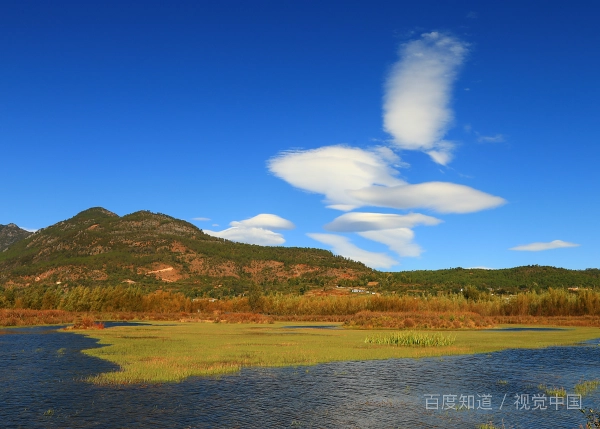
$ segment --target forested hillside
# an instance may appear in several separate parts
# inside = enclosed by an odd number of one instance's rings
[[[338,280],[358,281],[373,271],[364,265],[319,249],[259,246],[232,242],[207,235],[190,223],[162,214],[140,211],[121,217],[103,208],[92,208],[66,220],[39,231],[0,254],[0,285],[7,287],[27,287],[36,285],[69,287],[77,285],[90,286],[137,284],[152,289],[165,285],[178,290],[195,290],[194,294],[202,294],[219,288],[217,295],[239,295],[253,283],[283,291],[300,291],[315,286],[335,285]]]
[[[236,243],[207,235],[190,223],[162,214],[140,211],[121,217],[103,208],[93,208],[82,212],[72,218],[43,229],[18,241],[0,254],[0,302],[13,303],[20,296],[34,302],[49,292],[47,296],[66,297],[77,287],[79,291],[112,288],[106,292],[94,291],[98,297],[110,292],[117,301],[122,294],[144,294],[160,289],[180,292],[191,298],[200,297],[219,298],[240,296],[249,292],[264,294],[285,293],[297,294],[312,293],[351,293],[351,287],[359,294],[369,292],[419,295],[443,293],[456,293],[475,299],[491,295],[503,295],[529,291],[541,291],[550,288],[600,288],[600,269],[577,270],[540,266],[529,266],[496,270],[457,268],[427,271],[379,272],[325,250],[308,248],[270,247]]]
[[[14,223],[11,223],[7,225],[0,225],[0,252],[4,251],[11,245],[27,237],[33,233],[20,228]]]
[[[587,288],[600,287],[600,270],[595,268],[583,270],[572,270],[547,266],[539,266],[535,265],[496,270],[455,268],[450,269],[411,271],[392,273],[380,276],[383,285],[387,285],[390,290],[417,290],[433,292],[441,290],[456,292],[465,292],[465,288],[469,288],[484,292],[489,292],[499,294],[509,294],[524,291],[538,291],[550,288]]]

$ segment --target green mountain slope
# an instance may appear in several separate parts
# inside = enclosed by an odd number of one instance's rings
[[[24,287],[35,284],[44,285],[68,284],[73,285],[113,285],[125,282],[153,286],[168,284],[177,288],[222,288],[227,295],[241,292],[251,284],[259,284],[279,290],[292,290],[313,286],[333,285],[340,281],[361,279],[374,272],[362,264],[336,256],[326,250],[303,248],[269,247],[236,243],[207,235],[190,223],[162,214],[140,211],[121,217],[103,208],[93,208],[82,212],[72,218],[43,229],[15,244],[0,256],[0,286]]]
[[[13,223],[11,223],[7,225],[0,225],[0,252],[4,251],[11,245],[27,237],[33,233],[20,228]]]
[[[17,241],[0,254],[0,288],[11,289],[31,286],[61,288],[79,285],[88,286],[108,286],[133,284],[150,290],[162,287],[183,291],[190,296],[229,296],[242,294],[253,285],[261,285],[265,291],[298,292],[335,285],[357,286],[381,292],[418,293],[457,292],[476,297],[483,293],[512,294],[521,291],[571,287],[600,288],[600,269],[576,270],[539,266],[529,266],[495,270],[452,268],[443,270],[408,271],[391,273],[374,271],[361,264],[320,249],[260,246],[236,243],[207,235],[190,223],[162,214],[140,211],[122,217],[102,208],[92,208]]]

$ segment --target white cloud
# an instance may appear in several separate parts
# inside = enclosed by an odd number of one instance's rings
[[[355,232],[374,231],[401,228],[411,228],[420,225],[436,225],[442,222],[442,220],[429,216],[417,213],[412,213],[405,215],[376,213],[356,212],[346,213],[338,217],[328,224],[324,226],[325,230],[337,232]]]
[[[35,229],[31,228],[21,227],[21,229],[22,229],[29,232],[34,233],[38,231],[40,229]]]
[[[192,218],[192,220],[197,221],[208,221],[212,220],[210,218],[202,217],[194,217],[196,218]]]
[[[412,241],[414,238],[414,232],[407,228],[398,228],[396,229],[378,230],[361,232],[357,233],[362,237],[384,244],[401,257],[416,257],[421,255],[422,251],[420,246]]]
[[[324,244],[330,246],[333,253],[354,260],[359,261],[372,268],[379,269],[387,269],[397,264],[399,262],[384,253],[379,253],[367,251],[358,247],[350,242],[348,238],[343,236],[332,234],[308,233],[307,235],[311,238]]]
[[[235,221],[230,223],[230,226],[235,227],[245,227],[247,228],[252,227],[269,229],[280,230],[290,230],[295,228],[295,225],[290,221],[279,216],[272,214],[260,214],[254,217],[241,221]]]
[[[370,150],[366,150],[337,145],[339,146],[327,146],[312,150],[284,152],[268,161],[268,168],[275,175],[295,187],[307,191],[325,195],[325,202],[329,208],[346,211],[362,206],[362,202],[351,196],[347,191],[355,190],[374,185],[393,186],[406,183],[394,177],[398,172],[391,166],[399,162],[399,158],[390,150],[386,148],[378,148]]]
[[[348,192],[356,199],[366,205],[403,209],[426,208],[442,213],[468,213],[497,207],[506,203],[503,198],[491,195],[464,185],[445,182],[428,182],[419,184],[388,187],[376,186]]]
[[[486,136],[480,135],[477,133],[478,134],[477,141],[481,143],[498,143],[503,142],[505,141],[505,137],[501,134],[497,134],[493,136]]]
[[[522,245],[511,248],[508,250],[521,251],[540,251],[560,248],[577,247],[581,245],[560,240],[555,240],[550,242],[539,242],[531,243],[526,245]]]
[[[228,240],[250,244],[254,244],[267,246],[280,245],[286,242],[282,234],[261,228],[254,228],[232,227],[221,231],[203,230],[206,234],[217,237],[223,238]]]
[[[329,208],[347,211],[364,206],[375,206],[402,209],[428,208],[443,213],[467,213],[496,207],[505,203],[504,199],[476,190],[467,186],[444,182],[430,182],[412,185],[395,177],[399,172],[393,167],[399,160],[391,151],[380,148],[373,150],[366,150],[341,146],[330,146],[312,150],[283,153],[269,161],[269,170],[295,187],[311,192],[324,194]]]
[[[447,165],[453,158],[452,149],[453,151],[454,145],[450,142],[442,141],[437,143],[437,150],[431,150],[426,152],[432,159],[435,162],[442,165]]]
[[[260,214],[256,216],[242,221],[231,221],[230,228],[220,231],[203,230],[209,235],[226,239],[233,241],[267,246],[278,245],[285,243],[283,235],[271,230],[287,230],[295,228],[294,224],[288,220],[273,214]]]
[[[347,213],[340,216],[324,227],[326,230],[340,232],[356,232],[361,236],[370,240],[385,244],[391,250],[402,257],[414,257],[419,256],[422,252],[421,247],[413,242],[414,236],[414,232],[409,228],[420,225],[436,225],[442,222],[441,220],[433,217],[417,213],[412,213],[405,215],[374,213]]]
[[[400,59],[393,67],[387,81],[384,102],[384,129],[394,137],[394,142],[399,148],[409,150],[418,150],[428,153],[435,162],[445,165],[452,159],[453,144],[442,139],[453,120],[453,113],[449,106],[451,95],[452,85],[456,78],[457,71],[468,51],[466,44],[453,37],[436,32],[423,34],[420,39],[403,44],[400,49]]]

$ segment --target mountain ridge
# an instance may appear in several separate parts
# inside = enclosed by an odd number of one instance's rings
[[[303,293],[309,290],[335,290],[335,286],[350,286],[359,290],[386,293],[432,294],[452,292],[475,296],[491,294],[514,294],[519,292],[552,288],[600,288],[600,269],[576,270],[542,266],[526,266],[493,270],[466,268],[388,272],[375,271],[361,264],[321,249],[288,247],[273,247],[236,243],[206,234],[193,224],[165,214],[140,211],[120,216],[101,207],[93,207],[14,242],[0,254],[0,288],[52,287],[136,285],[147,291],[163,288],[181,291],[191,297],[221,297],[241,295],[257,284],[264,292]]]
[[[26,238],[32,234],[32,232],[23,229],[19,227],[14,223],[10,223],[6,225],[0,225],[0,252],[4,252],[6,250],[13,244],[21,240]]]
[[[0,286],[24,287],[34,284],[54,285],[58,283],[93,285],[128,283],[142,283],[157,287],[166,284],[205,289],[225,286],[229,293],[241,293],[251,284],[276,285],[286,284],[284,289],[295,290],[307,285],[335,285],[339,280],[358,279],[374,271],[360,263],[343,258],[323,249],[260,246],[233,242],[208,235],[191,223],[163,214],[141,210],[121,217],[101,207],[94,207],[81,212],[71,218],[42,229],[15,244],[0,255]]]

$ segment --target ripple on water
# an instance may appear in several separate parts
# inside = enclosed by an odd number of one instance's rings
[[[82,381],[88,376],[117,369],[113,364],[79,353],[82,349],[98,347],[96,340],[46,327],[10,329],[10,335],[0,335],[0,421],[3,428],[233,428],[297,427],[306,428],[475,428],[478,424],[492,420],[499,426],[503,420],[506,427],[525,428],[539,427],[576,428],[582,423],[580,412],[573,410],[516,410],[513,397],[516,393],[529,394],[539,393],[538,384],[571,387],[583,379],[599,379],[600,346],[559,347],[533,350],[510,350],[490,354],[436,358],[341,362],[305,367],[243,369],[239,374],[214,378],[193,378],[177,384],[122,386],[95,386]],[[492,394],[492,410],[445,411],[426,410],[424,397],[428,394],[473,396],[475,402],[479,394]],[[600,396],[595,392],[584,400],[584,406],[597,404]],[[503,409],[498,410],[504,397]]]

